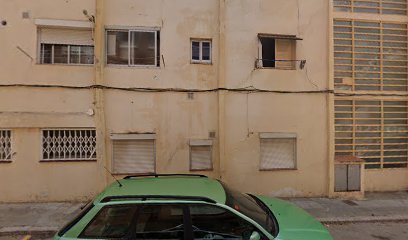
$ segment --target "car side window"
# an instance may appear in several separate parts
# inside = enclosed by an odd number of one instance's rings
[[[251,234],[255,231],[259,232],[257,228],[250,223],[226,209],[214,206],[201,204],[190,205],[189,209],[192,223],[192,227],[194,239],[246,239],[244,240],[250,239]],[[261,235],[262,240],[267,238]]]
[[[183,207],[175,205],[145,205],[141,208],[137,218],[136,229],[136,239],[184,239],[184,226]]]
[[[110,206],[104,207],[83,231],[80,236],[81,238],[104,239],[109,239],[122,238],[128,235],[136,212],[137,212],[137,206],[126,206],[121,205],[117,206]]]

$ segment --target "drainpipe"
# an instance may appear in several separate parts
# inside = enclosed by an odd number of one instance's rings
[[[105,165],[107,169],[110,169],[111,167],[107,160],[107,153],[106,149],[107,143],[106,129],[104,105],[104,94],[103,89],[96,88],[92,90],[93,92],[93,96],[95,111],[94,122],[96,130],[97,138],[96,144],[97,144],[98,169],[99,175],[105,181],[101,181],[99,187],[101,191],[110,181],[110,176],[104,168]],[[104,71],[104,24],[104,0],[96,0],[96,7],[94,31],[94,52],[95,56],[94,69],[94,85],[104,85],[104,79],[103,75]]]
[[[219,152],[219,156],[217,170],[217,176],[220,180],[225,176],[227,165],[225,153],[225,99],[226,91],[221,89],[218,93],[218,130]],[[226,10],[225,6],[226,4],[225,0],[220,0],[219,3],[219,41],[218,58],[219,62],[218,67],[218,88],[220,89],[225,88],[225,16]]]

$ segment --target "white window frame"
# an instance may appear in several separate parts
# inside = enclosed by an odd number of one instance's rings
[[[7,163],[12,161],[13,151],[13,131],[9,129],[0,129],[0,132],[9,132],[10,134],[10,140],[9,138],[10,144],[9,155],[4,154],[5,156],[5,158],[0,158],[0,163]]]
[[[124,28],[110,27],[106,27],[105,30],[105,65],[110,66],[108,67],[121,66],[133,67],[152,68],[160,68],[160,64],[158,67],[158,58],[157,54],[159,50],[158,48],[158,44],[157,39],[159,33],[160,35],[160,28]],[[154,65],[147,65],[131,64],[131,33],[134,32],[143,32],[154,33],[155,35],[154,42],[155,40],[154,48],[155,46],[155,59],[154,57],[155,62]],[[128,64],[109,64],[108,61],[107,51],[108,45],[108,32],[111,32],[128,32]]]
[[[96,161],[97,159],[97,135],[96,128],[45,128],[40,130],[40,145],[41,143],[40,150],[41,148],[40,155],[40,162],[69,162],[74,161],[72,162],[79,161],[77,162]],[[64,158],[44,158],[44,132],[47,131],[84,131],[82,130],[91,131],[95,131],[95,157],[85,158],[76,158],[72,157]]]
[[[190,140],[189,145],[189,167],[190,171],[213,171],[214,167],[213,156],[213,140],[203,139],[200,139],[196,140]],[[192,166],[192,147],[209,147],[210,149],[210,157],[211,167],[206,169],[193,169]]]
[[[212,40],[210,39],[200,39],[192,38],[190,41],[190,57],[191,63],[195,63],[210,64],[212,63]],[[209,43],[210,49],[210,51],[209,60],[203,60],[203,48],[202,44],[204,43]],[[198,42],[199,44],[199,60],[193,59],[193,42]]]
[[[259,151],[260,149],[259,162],[259,170],[262,171],[269,171],[290,170],[297,170],[297,152],[298,138],[296,133],[260,133],[259,136],[260,140]],[[294,144],[293,148],[294,154],[294,160],[293,158],[294,167],[292,168],[263,168],[261,167],[262,157],[262,153],[261,155],[262,149],[262,143],[261,143],[263,139],[290,139],[294,140]]]
[[[113,133],[110,135],[112,151],[111,152],[111,169],[113,174],[118,175],[124,175],[135,174],[135,173],[129,172],[115,172],[114,169],[114,153],[113,146],[114,142],[112,141],[129,140],[152,140],[153,142],[154,153],[153,157],[154,165],[153,167],[154,169],[153,173],[156,173],[157,168],[156,147],[156,134],[152,133],[153,134],[131,134],[117,133]],[[137,174],[149,174],[147,173],[136,173]]]

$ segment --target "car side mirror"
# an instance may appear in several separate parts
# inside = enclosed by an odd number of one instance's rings
[[[253,231],[250,237],[250,240],[260,240],[261,238],[260,234],[256,231]]]

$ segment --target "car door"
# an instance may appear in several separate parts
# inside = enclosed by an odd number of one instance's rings
[[[205,204],[200,204],[190,204],[188,208],[188,213],[190,216],[192,234],[194,239],[207,239],[205,240],[214,239],[239,239],[248,240],[254,237],[254,233],[258,234],[259,239],[268,239],[260,230],[251,223],[232,212],[227,209],[218,206]]]

